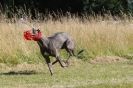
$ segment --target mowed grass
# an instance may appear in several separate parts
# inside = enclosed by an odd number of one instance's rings
[[[38,64],[34,64],[30,65],[26,64],[22,64],[18,66],[8,68],[3,65],[1,65],[0,71],[1,69],[0,78],[0,88],[133,88],[133,62],[130,61],[122,63],[101,64],[90,64],[90,63],[75,59],[73,63],[69,67],[64,69],[62,68],[57,64],[54,67],[54,74],[55,75],[51,76],[48,70],[46,65]],[[4,70],[4,73],[2,67],[3,66]]]

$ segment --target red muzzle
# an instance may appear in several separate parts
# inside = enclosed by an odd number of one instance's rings
[[[39,32],[36,34],[32,34],[30,30],[24,32],[24,38],[27,40],[31,40],[38,41],[42,38],[42,34],[43,33]]]

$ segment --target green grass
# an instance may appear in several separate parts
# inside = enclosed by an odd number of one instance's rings
[[[20,70],[18,71],[20,72],[12,72],[17,70],[13,69],[6,71],[4,69],[4,73],[1,69],[0,80],[0,88],[133,88],[133,65],[132,61],[130,61],[122,63],[102,64],[91,64],[87,62],[83,62],[79,60],[80,61],[73,61],[75,62],[71,64],[71,66],[65,69],[61,68],[58,64],[55,66],[54,67],[54,75],[52,76],[50,76],[49,72],[46,65],[42,66],[41,65],[35,68],[35,65],[30,67],[29,68],[25,70],[25,67],[20,69],[20,65],[19,67],[14,67],[15,68]],[[41,69],[37,71],[37,68],[41,68]],[[33,70],[34,67],[34,71],[30,71]],[[9,68],[14,68],[12,67]]]
[[[0,88],[57,88],[112,88],[133,88],[133,31],[133,18],[129,19],[121,20],[118,19],[118,21],[112,19],[111,16],[109,20],[103,19],[99,16],[98,18],[93,18],[90,20],[85,19],[83,23],[79,18],[75,17],[62,17],[60,21],[53,21],[51,18],[47,21],[43,21],[27,20],[25,24],[32,25],[39,25],[39,27],[45,37],[57,32],[66,32],[71,35],[75,42],[76,48],[76,53],[81,49],[85,49],[85,52],[80,55],[83,59],[77,59],[71,62],[72,64],[69,68],[63,69],[57,65],[54,68],[54,76],[51,77],[46,65],[39,64],[44,62],[44,60],[40,53],[38,45],[33,41],[27,41],[23,39],[23,32],[32,28],[18,21],[16,17],[16,23],[9,22],[5,21],[5,18],[1,19],[0,26]],[[102,57],[107,56],[117,56],[124,57],[130,59],[130,61],[122,63],[100,64],[92,64],[88,63],[89,60],[100,56]],[[65,59],[67,55],[65,52],[61,52],[61,56]]]

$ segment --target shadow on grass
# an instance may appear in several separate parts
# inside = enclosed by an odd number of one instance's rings
[[[39,74],[35,71],[29,71],[25,70],[27,71],[16,71],[18,72],[12,71],[4,73],[0,73],[0,75],[28,75]]]

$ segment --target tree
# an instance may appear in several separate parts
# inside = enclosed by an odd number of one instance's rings
[[[93,12],[98,13],[105,13],[109,11],[114,14],[117,14],[121,11],[125,11],[126,10],[126,6],[127,6],[126,0],[85,0],[83,1],[84,5],[83,8],[85,12],[89,12],[89,13],[93,11]]]

